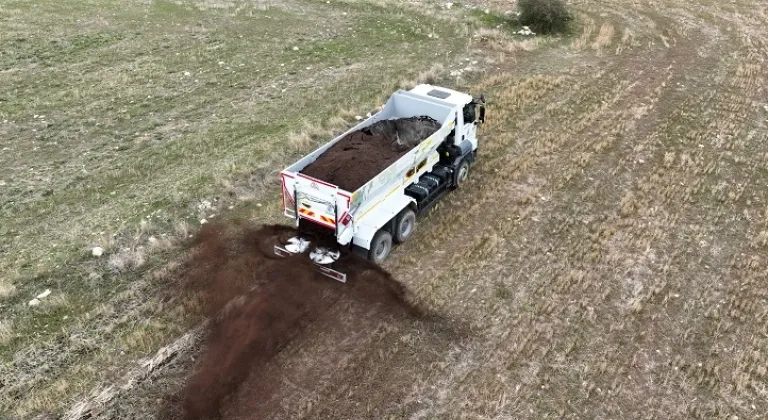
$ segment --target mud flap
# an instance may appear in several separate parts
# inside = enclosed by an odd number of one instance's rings
[[[346,273],[342,273],[328,267],[312,262],[312,263],[320,273],[330,278],[343,283],[346,283]],[[294,255],[294,254],[282,247],[275,245],[274,250],[275,254],[282,257],[288,257]]]

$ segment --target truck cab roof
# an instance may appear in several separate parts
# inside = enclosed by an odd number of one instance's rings
[[[472,96],[467,94],[443,87],[434,86],[429,84],[419,84],[410,90],[411,93],[427,96],[447,103],[453,105],[457,105],[461,106],[465,105],[473,100]]]

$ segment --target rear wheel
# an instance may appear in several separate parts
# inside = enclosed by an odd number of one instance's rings
[[[465,158],[460,163],[456,171],[455,175],[454,184],[454,188],[458,188],[462,186],[466,180],[467,180],[470,166],[469,160]]]
[[[377,264],[381,264],[386,259],[390,252],[392,247],[393,239],[391,234],[384,230],[379,230],[374,236],[373,240],[371,241],[368,258],[370,260]]]
[[[414,233],[416,226],[416,216],[414,211],[410,207],[403,210],[396,218],[394,240],[398,243],[402,243],[408,240]]]

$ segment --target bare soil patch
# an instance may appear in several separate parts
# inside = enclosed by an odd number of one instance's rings
[[[272,244],[296,234],[293,229],[278,225],[255,227],[239,222],[229,225],[222,223],[205,227],[200,233],[194,253],[181,280],[186,305],[192,311],[212,318],[203,351],[198,363],[181,390],[167,397],[160,416],[165,419],[219,418],[234,393],[252,370],[258,370],[294,338],[307,324],[312,322],[342,296],[380,308],[385,313],[418,316],[418,311],[407,302],[404,288],[382,269],[350,253],[340,260],[341,269],[349,274],[348,284],[338,283],[318,273],[304,254],[286,258],[272,254]],[[259,401],[261,396],[251,393],[249,401]]]

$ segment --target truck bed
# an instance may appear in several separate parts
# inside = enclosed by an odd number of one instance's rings
[[[347,191],[355,191],[394,162],[442,127],[439,122],[428,116],[381,120],[360,130],[349,133],[323,153],[313,162],[299,172],[312,177],[335,185]]]
[[[376,209],[396,196],[395,192],[418,180],[418,174],[428,171],[439,159],[436,149],[453,129],[457,111],[452,104],[433,98],[402,90],[391,96],[381,111],[344,132],[283,170],[281,174],[283,208],[286,216],[306,219],[334,230],[339,244],[346,245],[358,229],[375,228],[381,224],[379,218],[387,215]],[[375,147],[371,141],[378,139],[379,144]]]

